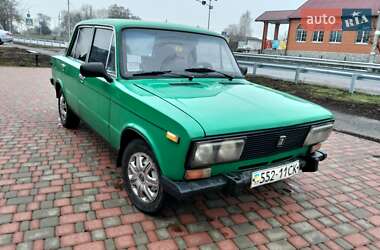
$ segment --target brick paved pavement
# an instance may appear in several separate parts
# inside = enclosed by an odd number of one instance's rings
[[[235,197],[216,193],[195,197],[193,202],[181,203],[171,200],[160,217],[154,218],[138,212],[131,204],[121,186],[119,170],[115,166],[115,152],[100,138],[84,126],[74,131],[63,129],[58,122],[54,92],[48,81],[50,72],[46,69],[16,68],[0,68],[0,176],[0,249],[56,249],[61,247],[67,249],[107,249],[136,247],[142,249],[171,249],[191,247],[203,249],[267,248],[274,249],[287,249],[312,247],[316,249],[350,249],[355,247],[380,249],[380,144],[335,132],[324,148],[329,154],[329,159],[321,164],[321,171],[315,174],[303,174],[287,181],[262,187]]]

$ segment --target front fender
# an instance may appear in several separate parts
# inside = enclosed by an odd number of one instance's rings
[[[159,165],[161,165],[162,160],[162,156],[158,153],[160,152],[159,147],[155,142],[153,138],[154,136],[152,135],[145,129],[143,127],[133,123],[129,123],[125,125],[122,135],[123,133],[124,135],[124,131],[130,130],[136,133],[142,138],[144,139],[144,140],[149,146],[154,153]],[[127,138],[126,138],[127,140],[129,139]],[[130,142],[129,140],[128,143]]]

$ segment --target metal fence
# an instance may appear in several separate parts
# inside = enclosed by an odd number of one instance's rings
[[[376,71],[380,72],[380,64],[372,63],[360,62],[350,61],[336,60],[316,58],[290,56],[273,55],[257,54],[238,53],[234,53],[235,57],[239,60],[255,62],[268,62],[272,63],[272,62],[284,64],[292,64],[303,65],[333,68],[337,68],[352,69],[366,71]]]
[[[68,43],[64,41],[54,40],[38,39],[19,37],[15,37],[14,39],[14,43],[16,43],[28,45],[41,46],[45,47],[60,48],[66,48],[68,45]]]
[[[332,75],[350,77],[351,79],[347,88],[350,93],[354,93],[356,88],[357,80],[363,79],[374,80],[380,80],[380,74],[372,74],[367,71],[380,70],[380,65],[367,63],[349,62],[333,60],[316,59],[292,57],[269,56],[265,55],[251,55],[239,53],[234,53],[237,60],[240,65],[249,67],[249,72],[256,76],[258,68],[273,68],[291,70],[295,72],[294,81],[296,84],[300,82],[300,74],[310,72]],[[271,63],[263,62],[258,62],[255,60],[259,57],[271,58]],[[342,66],[350,69],[343,70]]]
[[[299,83],[301,73],[313,72],[318,73],[350,77],[351,79],[348,89],[350,93],[354,93],[355,91],[357,80],[361,79],[378,80],[380,81],[380,75],[371,74],[367,72],[380,72],[380,64],[346,61],[312,58],[288,56],[256,54],[238,53],[234,53],[235,56],[239,64],[250,67],[252,75],[256,75],[258,68],[273,68],[293,70],[295,73],[294,83]],[[64,41],[24,38],[23,37],[15,37],[14,42],[16,43],[57,48],[66,48],[69,44]],[[341,70],[343,69],[350,69],[348,70]]]

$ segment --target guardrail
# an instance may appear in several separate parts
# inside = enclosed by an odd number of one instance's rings
[[[16,43],[30,45],[40,46],[56,48],[66,48],[68,45],[68,43],[64,41],[54,40],[37,39],[18,37],[14,37],[13,41]]]
[[[268,62],[272,63],[274,61],[277,63],[288,64],[292,65],[297,64],[316,66],[319,66],[333,68],[342,68],[346,69],[346,68],[365,71],[380,71],[380,64],[350,61],[335,60],[327,59],[316,58],[304,57],[286,56],[274,55],[256,54],[240,53],[234,53],[235,57],[239,60],[249,61],[254,62]]]
[[[352,95],[355,91],[357,80],[363,79],[376,80],[380,80],[380,75],[368,74],[369,73],[359,72],[345,71],[333,69],[320,68],[312,67],[289,65],[284,64],[268,63],[263,63],[248,61],[238,60],[238,64],[250,67],[252,75],[257,75],[257,68],[275,68],[293,70],[295,71],[295,75],[294,82],[295,84],[299,83],[300,79],[300,73],[313,72],[327,74],[343,76],[351,77],[351,81],[348,90]]]

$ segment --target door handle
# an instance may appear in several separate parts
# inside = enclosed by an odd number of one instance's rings
[[[84,77],[83,75],[79,73],[79,77],[80,83],[82,83],[83,84],[85,79],[85,75]]]

